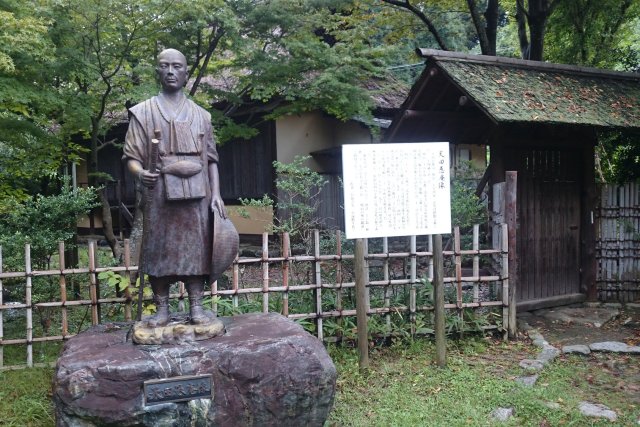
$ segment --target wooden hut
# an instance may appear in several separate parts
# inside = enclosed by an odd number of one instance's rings
[[[488,145],[490,161],[485,176],[490,188],[505,180],[505,171],[517,171],[517,273],[516,292],[519,309],[531,309],[572,303],[596,298],[596,270],[594,214],[597,196],[594,174],[594,154],[598,129],[617,128],[635,131],[640,130],[640,75],[549,63],[420,49],[418,53],[426,59],[425,71],[414,85],[387,133],[388,142],[411,142],[448,141],[453,144]]]

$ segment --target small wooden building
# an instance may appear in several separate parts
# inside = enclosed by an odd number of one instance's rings
[[[411,142],[448,141],[453,144],[488,145],[490,162],[485,175],[490,186],[504,181],[506,171],[518,171],[517,200],[517,254],[518,262],[517,297],[519,310],[566,304],[596,298],[596,270],[594,213],[596,204],[594,153],[598,129],[618,128],[636,131],[640,129],[640,75],[540,62],[421,49],[417,52],[427,60],[425,70],[413,87],[386,135],[389,142]]]

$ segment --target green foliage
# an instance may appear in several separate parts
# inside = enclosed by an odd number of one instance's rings
[[[249,219],[250,215],[246,208],[251,207],[261,209],[270,208],[274,207],[275,203],[266,193],[262,199],[255,199],[241,198],[239,199],[241,206],[237,208],[237,211],[241,217]],[[269,228],[273,227],[272,223]]]
[[[276,182],[279,197],[276,206],[278,210],[277,224],[274,225],[274,232],[279,233],[286,232],[290,233],[293,242],[298,239],[308,242],[310,230],[321,227],[318,219],[313,216],[320,202],[318,197],[326,181],[322,176],[305,165],[311,156],[296,156],[292,162],[288,164],[276,161],[273,164],[277,175]]]
[[[624,390],[627,380],[621,380],[619,369],[603,369],[603,366],[632,365],[621,356],[587,357],[576,356],[558,359],[544,369],[534,387],[519,386],[513,379],[524,374],[518,364],[524,358],[533,357],[534,348],[520,343],[500,343],[474,339],[467,339],[448,343],[448,363],[446,368],[440,369],[435,366],[435,349],[433,343],[421,339],[371,351],[369,370],[363,371],[358,368],[358,355],[355,349],[330,345],[329,351],[338,371],[338,383],[335,407],[327,420],[329,425],[361,426],[375,425],[484,426],[499,425],[491,416],[491,412],[498,407],[514,407],[515,416],[503,424],[509,426],[612,425],[608,420],[591,418],[581,415],[578,407],[581,400],[593,401],[594,396],[598,396],[598,402],[604,402],[618,414],[618,425],[634,425],[640,415],[638,407],[629,400],[632,392]]]
[[[139,293],[140,285],[140,277],[136,279],[135,284],[132,284],[128,278],[111,270],[107,270],[99,273],[97,277],[118,295],[128,290],[134,301],[133,307],[135,312],[137,305],[137,297]],[[142,311],[143,315],[147,315],[155,313],[157,307],[155,304],[146,302],[143,305]],[[143,290],[143,298],[149,298],[153,295],[153,291],[149,286],[145,286]],[[145,275],[146,283],[149,283],[148,276]]]
[[[25,2],[7,0],[0,4],[0,128],[4,129],[0,137],[0,200],[10,197],[21,199],[40,190],[40,180],[54,175],[65,160],[77,158],[78,149],[76,145],[58,137],[53,130],[58,127],[57,112],[64,106],[51,77],[44,70],[51,71],[55,58],[55,48],[49,36],[51,21],[35,13],[35,9]]]
[[[622,184],[621,183],[637,181],[640,179],[640,135],[629,133],[625,133],[618,131],[604,131],[599,133],[598,137],[599,143],[596,150],[599,167],[601,174],[600,178],[605,182]]]
[[[59,194],[51,196],[38,196],[30,197],[24,201],[20,201],[14,198],[3,200],[0,206],[0,244],[3,248],[3,261],[6,268],[20,268],[24,266],[24,245],[30,242],[32,259],[35,266],[42,267],[47,266],[51,257],[58,249],[58,242],[63,241],[68,242],[75,234],[77,221],[82,215],[87,214],[92,207],[96,206],[96,199],[95,190],[91,188],[72,190],[68,184],[63,185]]]
[[[35,426],[49,426],[55,424],[54,413],[50,395],[50,386],[53,374],[53,368],[33,368],[16,371],[7,371],[0,374],[2,378],[0,382],[0,417],[3,425],[8,427]]]
[[[54,178],[58,173],[60,166],[69,159],[73,160],[78,158],[74,154],[81,152],[81,148],[72,143],[65,144],[58,138],[30,120],[19,115],[7,112],[0,112],[0,128],[4,129],[0,138],[0,200],[8,198],[24,199],[28,194],[41,190],[40,185],[41,180]]]
[[[479,171],[475,169],[471,162],[460,162],[456,169],[456,174],[451,180],[451,209],[452,225],[461,227],[461,231],[468,231],[473,225],[485,223],[487,219],[487,214],[486,209],[479,197],[475,195],[475,193]]]
[[[640,37],[638,30],[640,23],[640,2],[636,0],[567,0],[559,2],[549,20],[547,38],[547,59],[557,62],[631,71],[640,68]]]
[[[274,160],[273,165],[277,174],[276,183],[279,198],[275,203],[267,194],[260,200],[252,199],[240,199],[242,207],[238,211],[242,217],[248,217],[247,207],[271,207],[276,208],[275,223],[270,225],[270,231],[276,233],[289,233],[292,245],[300,245],[308,249],[310,245],[312,230],[322,227],[321,221],[314,215],[320,202],[318,197],[326,181],[320,174],[310,169],[306,164],[311,156],[296,156],[291,163],[284,163]]]
[[[467,183],[455,179],[451,184],[451,208],[452,224],[459,226],[463,229],[467,229],[486,220],[486,211],[480,200],[475,194],[475,188],[473,188]]]

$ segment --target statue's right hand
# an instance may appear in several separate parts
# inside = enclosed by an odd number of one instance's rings
[[[159,175],[158,173],[152,173],[147,170],[142,169],[139,174],[139,178],[143,185],[148,188],[153,188],[155,185],[158,179]]]

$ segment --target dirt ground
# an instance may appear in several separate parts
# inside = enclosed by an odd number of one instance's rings
[[[597,342],[610,341],[617,341],[636,346],[640,345],[640,308],[621,308],[608,308],[612,315],[619,314],[599,327],[596,326],[597,321],[590,322],[589,318],[570,321],[563,320],[553,315],[552,310],[540,310],[519,316],[526,321],[531,327],[538,329],[548,342],[557,348],[567,345],[585,344],[586,345]],[[603,318],[595,316],[595,320]]]
[[[608,316],[604,312],[594,314],[594,309],[585,309],[586,315],[581,317],[579,309],[576,321],[566,321],[559,309],[542,310],[530,313],[522,313],[518,316],[527,322],[532,328],[537,329],[550,344],[559,349],[564,346],[581,344],[586,345],[598,342],[611,341],[623,342],[632,346],[640,346],[640,307],[636,308],[615,307],[602,310],[613,316],[610,320],[598,327],[593,323],[586,320],[598,320]],[[590,372],[585,379],[592,388],[602,391],[611,390],[622,391],[630,405],[640,405],[640,354],[628,354],[593,352],[586,356],[581,356],[590,367]],[[561,363],[567,356],[562,354],[555,363]]]

